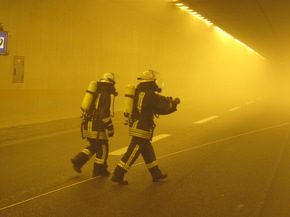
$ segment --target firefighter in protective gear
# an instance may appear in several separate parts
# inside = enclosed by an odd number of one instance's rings
[[[152,177],[153,182],[157,182],[167,177],[167,174],[161,172],[157,164],[156,157],[151,141],[154,129],[155,128],[154,117],[158,117],[158,115],[166,115],[172,113],[177,110],[177,106],[180,102],[179,98],[174,99],[160,95],[161,90],[156,83],[156,71],[150,70],[142,73],[141,77],[139,78],[140,82],[137,86],[135,93],[132,118],[132,122],[129,126],[129,135],[132,136],[131,142],[127,150],[127,151],[118,163],[114,171],[111,181],[122,185],[126,185],[129,183],[124,178],[125,174],[137,159],[140,154],[141,154]]]
[[[83,119],[81,129],[82,127],[82,137],[87,139],[89,143],[89,146],[85,148],[72,159],[71,160],[73,167],[76,172],[81,173],[81,169],[84,164],[94,155],[95,155],[93,172],[93,176],[108,176],[111,174],[107,169],[107,161],[109,148],[108,137],[112,137],[114,134],[114,128],[113,123],[111,117],[111,94],[117,97],[117,93],[115,87],[115,77],[114,73],[105,73],[97,83],[97,89],[93,99],[89,110],[82,115]]]

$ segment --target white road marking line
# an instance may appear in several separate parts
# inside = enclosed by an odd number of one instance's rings
[[[214,119],[218,118],[220,116],[211,116],[209,117],[195,122],[193,123],[197,124],[201,124]]]
[[[152,138],[152,142],[155,142],[164,138],[171,136],[170,134],[162,134],[158,135]]]
[[[236,106],[238,107],[235,107],[233,108],[227,110],[231,112],[234,111],[235,111],[241,108],[242,107]]]
[[[109,155],[121,155],[125,153],[128,147],[127,145],[126,147],[110,152]],[[171,135],[169,134],[161,134],[159,135],[158,135],[152,138],[152,143],[167,137]]]
[[[245,104],[249,105],[254,103],[254,101],[249,101]]]
[[[94,177],[92,178],[86,179],[82,181],[77,182],[63,187],[50,191],[39,195],[16,203],[3,207],[0,208],[0,211],[10,208],[11,208],[18,205],[34,200],[51,194],[74,186],[84,183],[89,181],[100,177],[101,176],[96,176],[98,177]]]

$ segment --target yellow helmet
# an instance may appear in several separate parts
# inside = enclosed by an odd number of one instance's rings
[[[116,82],[116,77],[114,73],[110,72],[111,73],[107,73],[103,74],[100,80],[100,82],[103,82],[115,84]]]
[[[149,71],[144,71],[141,75],[141,76],[136,79],[141,80],[141,82],[146,82],[155,81],[157,78],[159,74],[159,73],[153,70],[147,70]]]

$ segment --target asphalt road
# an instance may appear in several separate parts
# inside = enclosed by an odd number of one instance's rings
[[[274,102],[267,98],[254,98],[245,101],[239,100],[227,103],[215,102],[193,103],[183,102],[176,113],[156,119],[155,139],[153,143],[157,155],[160,168],[169,175],[168,179],[157,183],[153,183],[141,156],[125,176],[129,182],[129,186],[122,186],[112,183],[109,178],[92,178],[93,160],[89,161],[83,168],[83,173],[79,175],[73,171],[70,159],[88,144],[85,140],[81,140],[77,122],[73,120],[70,127],[61,129],[55,124],[47,126],[43,124],[35,128],[50,129],[41,133],[35,130],[36,134],[0,143],[0,217],[56,216],[84,217],[89,216],[114,217],[137,216],[180,217],[184,216],[205,217],[290,217],[290,150],[289,141],[290,119],[290,103]],[[109,169],[113,170],[123,153],[121,149],[127,146],[130,141],[127,128],[123,123],[123,119],[120,115],[114,119],[116,133],[110,144]]]

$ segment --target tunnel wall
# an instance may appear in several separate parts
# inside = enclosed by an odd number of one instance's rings
[[[113,72],[119,76],[116,86],[120,95],[116,98],[115,107],[116,112],[122,110],[125,86],[129,84],[137,84],[136,79],[142,71],[153,69],[159,72],[165,83],[163,94],[181,98],[183,102],[197,101],[207,98],[218,100],[223,100],[243,94],[245,97],[258,95],[261,81],[259,77],[264,71],[264,60],[236,43],[222,36],[215,30],[198,19],[172,5],[169,1],[161,0],[91,0],[75,1],[63,0],[59,1],[53,0],[0,0],[0,22],[4,24],[4,30],[9,32],[9,39],[8,43],[9,55],[0,55],[0,127],[47,121],[65,118],[76,117],[80,115],[80,105],[87,86],[91,80],[98,80],[102,73]],[[22,58],[24,65],[23,70],[24,74],[23,82],[13,80],[18,57]]]

